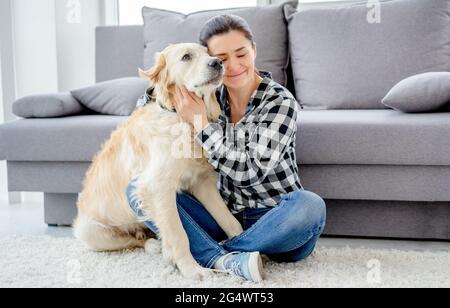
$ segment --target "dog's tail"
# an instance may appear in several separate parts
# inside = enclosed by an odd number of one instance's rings
[[[74,221],[74,236],[85,244],[90,249],[96,251],[114,251],[135,248],[141,248],[145,247],[145,243],[148,238],[144,232],[138,232],[134,235],[121,231],[119,228],[107,226],[100,223],[91,218],[81,215]]]

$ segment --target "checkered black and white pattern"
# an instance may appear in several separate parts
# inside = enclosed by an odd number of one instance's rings
[[[244,118],[234,126],[230,123],[231,110],[227,100],[226,88],[222,85],[217,95],[222,110],[222,114],[217,123],[211,123],[196,136],[196,141],[209,153],[209,162],[219,174],[218,188],[225,202],[233,213],[237,213],[248,207],[253,208],[260,208],[275,207],[284,195],[294,191],[303,190],[298,174],[295,147],[297,128],[297,113],[301,107],[291,93],[273,80],[269,72],[261,72],[264,79],[251,98]]]

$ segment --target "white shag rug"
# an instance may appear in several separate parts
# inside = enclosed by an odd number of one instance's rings
[[[215,274],[204,282],[184,279],[173,266],[162,261],[161,255],[156,253],[147,253],[142,249],[110,253],[98,253],[87,251],[76,239],[66,238],[54,238],[47,236],[19,236],[0,239],[0,287],[146,287],[191,288],[280,287],[444,287],[450,287],[450,252],[432,252],[384,250],[359,248],[333,248],[317,247],[316,251],[305,261],[294,264],[279,264],[268,261],[265,266],[268,276],[262,284],[254,284],[226,274]]]

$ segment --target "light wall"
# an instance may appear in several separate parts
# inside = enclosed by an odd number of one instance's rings
[[[16,98],[32,94],[62,91],[66,91],[91,84],[95,81],[95,26],[105,25],[105,14],[101,11],[110,0],[13,0],[0,0],[10,2],[12,7],[12,26],[14,48],[16,79]],[[80,2],[80,22],[76,23],[73,19],[73,4]]]
[[[12,17],[11,0],[1,0],[0,3],[0,80],[0,124],[7,121],[14,119],[11,112],[11,106],[10,102],[14,100],[15,96],[15,87],[14,64],[12,36]],[[14,202],[18,201],[20,194],[7,192],[7,183],[6,162],[2,161],[0,163],[0,205],[5,205],[9,201]]]
[[[2,81],[1,80],[2,93],[1,100],[3,113],[0,113],[0,122],[14,119],[11,110],[11,102],[16,98],[16,92],[14,68],[14,56],[13,35],[12,28],[13,30],[12,0],[1,0],[0,3],[0,57]]]
[[[4,105],[3,94],[3,88],[2,83],[3,85],[2,78],[2,64],[0,60],[0,125],[2,123],[4,123],[4,110],[3,103]],[[2,54],[2,52],[0,48],[0,58],[1,60]]]
[[[0,161],[0,206],[8,201],[7,198],[7,189],[6,170],[6,162],[4,161]],[[0,124],[4,122],[3,115],[3,92],[2,87],[1,60],[0,63]],[[0,60],[1,58],[1,48],[0,50]]]
[[[102,1],[84,0],[79,0],[79,16],[76,16],[76,7],[67,7],[67,1],[56,0],[55,13],[54,18],[56,25],[57,59],[58,81],[59,81],[58,90],[62,92],[90,85],[95,82],[95,27],[103,23]]]
[[[12,2],[14,19],[13,23],[16,78],[17,96],[20,97],[33,94],[57,92],[58,88],[56,40],[55,34],[56,30],[54,21],[55,11],[55,0],[15,0]]]

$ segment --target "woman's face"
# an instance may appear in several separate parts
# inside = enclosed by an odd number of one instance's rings
[[[242,32],[233,30],[227,33],[213,36],[208,42],[209,55],[220,58],[224,62],[225,72],[224,83],[227,88],[236,89],[243,88],[254,81],[255,71],[255,61],[257,53],[256,48],[252,44],[245,36]]]

